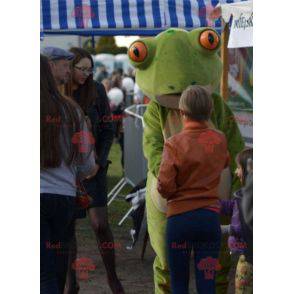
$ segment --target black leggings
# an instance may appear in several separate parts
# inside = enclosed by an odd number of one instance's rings
[[[169,266],[171,278],[171,286],[173,294],[189,294],[189,264],[192,248],[194,253],[196,284],[198,294],[215,294],[215,272],[218,267],[218,257],[221,241],[221,235],[220,222],[218,213],[205,209],[197,209],[192,211],[169,217],[167,221],[167,235],[168,257]]]
[[[40,205],[41,203],[40,212],[40,231],[41,235],[40,254],[41,252],[40,261],[40,294],[62,294],[64,289],[68,260],[68,251],[69,241],[72,237],[73,231],[73,224],[75,205],[75,197],[62,195],[50,194],[41,194]]]

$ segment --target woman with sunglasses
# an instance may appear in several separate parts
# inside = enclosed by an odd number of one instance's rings
[[[108,222],[107,205],[107,172],[110,161],[107,160],[110,149],[113,141],[114,133],[112,118],[107,96],[103,84],[93,81],[93,70],[94,64],[91,55],[85,50],[81,48],[71,48],[70,50],[75,56],[72,62],[72,76],[71,80],[65,87],[66,94],[74,99],[80,105],[88,119],[88,121],[95,139],[96,155],[97,156],[96,163],[100,166],[97,174],[92,178],[83,182],[87,192],[93,199],[88,209],[91,225],[95,233],[101,256],[106,269],[109,286],[114,294],[120,294],[125,292],[117,276],[115,268],[115,259],[114,242],[112,233]],[[72,294],[79,288],[76,282],[75,274],[73,270],[69,268],[68,275],[68,287]],[[113,246],[102,246],[109,243]],[[76,256],[76,245],[73,247]],[[76,244],[74,240],[73,244]]]

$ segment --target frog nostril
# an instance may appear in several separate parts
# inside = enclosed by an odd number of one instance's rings
[[[171,85],[167,86],[172,90],[176,89],[175,88],[175,87]]]
[[[196,81],[192,81],[191,84],[192,85],[196,85]]]

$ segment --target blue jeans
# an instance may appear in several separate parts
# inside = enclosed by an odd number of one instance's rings
[[[196,286],[198,294],[215,294],[215,272],[217,268],[218,260],[217,260],[220,249],[221,239],[221,234],[219,214],[207,209],[197,209],[192,211],[169,217],[167,221],[167,232],[168,260],[171,278],[171,286],[173,294],[189,294],[189,264],[192,248],[194,253],[194,264],[196,280]]]
[[[69,242],[73,234],[73,225],[75,206],[75,197],[52,194],[41,194],[40,197],[40,275],[40,294],[62,294],[64,289],[65,282],[68,262],[68,250]]]

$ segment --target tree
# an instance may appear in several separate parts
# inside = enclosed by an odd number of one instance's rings
[[[95,55],[96,53],[96,51],[94,47],[93,49],[92,43],[92,39],[90,39],[86,40],[83,44],[83,49],[87,50],[90,54]]]
[[[112,36],[104,36],[100,38],[95,48],[96,52],[96,54],[103,53],[107,53],[117,55],[115,54],[126,53],[128,49],[125,47],[119,47],[116,45],[115,38]]]
[[[107,53],[115,55],[118,54],[127,53],[128,48],[126,47],[119,47],[116,45],[115,38],[112,36],[102,36],[98,41],[96,44],[95,48],[92,47],[92,40],[90,39],[86,40],[83,45],[83,48],[87,50],[90,54],[94,54]]]

